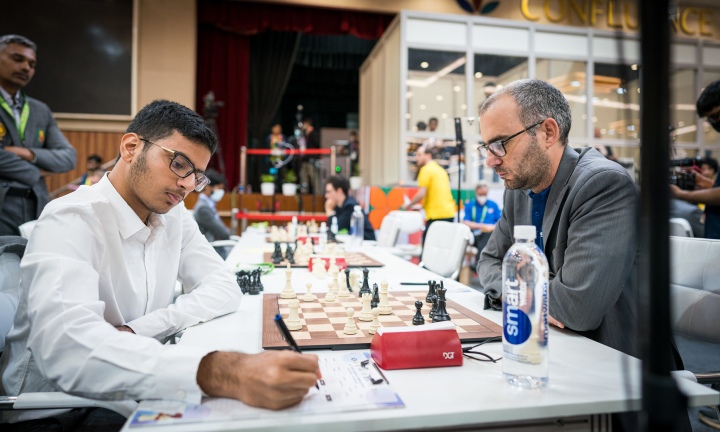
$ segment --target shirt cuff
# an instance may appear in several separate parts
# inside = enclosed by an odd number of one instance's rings
[[[166,345],[160,355],[161,359],[157,362],[158,368],[155,374],[156,380],[155,397],[162,399],[179,400],[193,404],[200,404],[203,393],[197,382],[197,374],[200,362],[207,354],[217,350],[200,348],[196,346]]]

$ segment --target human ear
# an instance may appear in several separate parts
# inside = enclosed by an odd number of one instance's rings
[[[553,118],[549,118],[540,125],[540,131],[545,134],[545,143],[546,149],[558,143],[559,139],[560,131],[558,123]]]
[[[136,133],[128,133],[123,135],[121,139],[120,152],[120,158],[129,164],[134,158],[134,152],[141,150],[141,141]]]

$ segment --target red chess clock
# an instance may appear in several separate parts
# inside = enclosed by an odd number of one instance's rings
[[[463,362],[462,349],[459,336],[452,321],[447,321],[412,327],[380,327],[371,342],[371,355],[378,366],[385,370],[454,366],[461,366]]]
[[[314,255],[309,258],[308,263],[308,269],[311,273],[313,269],[313,261],[315,258],[319,258],[323,260],[325,269],[329,270],[330,265],[331,257],[325,256]],[[347,266],[346,259],[343,257],[336,257],[336,265],[339,270],[344,270]]]

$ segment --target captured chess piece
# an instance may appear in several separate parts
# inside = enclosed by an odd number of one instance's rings
[[[379,304],[380,300],[379,295],[379,291],[378,284],[374,282],[373,287],[373,291],[371,303],[371,308],[377,308]]]
[[[349,307],[346,311],[347,315],[347,321],[344,328],[344,334],[349,335],[353,335],[357,333],[358,329],[353,317],[354,315],[354,309]]]
[[[278,264],[282,261],[283,257],[281,246],[279,241],[275,241],[274,244],[274,249],[273,253],[271,257],[273,264]]]
[[[294,255],[294,251],[292,246],[291,243],[287,243],[285,255],[286,260],[291,264],[295,264]]]
[[[435,312],[433,315],[432,322],[450,321],[451,319],[446,309],[446,297],[445,299],[446,290],[443,285],[442,280],[440,283],[440,287],[436,289],[437,295],[437,307]]]
[[[368,329],[368,333],[370,334],[374,334],[378,331],[377,330],[381,325],[379,321],[379,310],[376,308],[371,311],[373,318],[373,320],[371,324]]]
[[[419,300],[415,302],[416,312],[412,320],[412,324],[415,325],[423,325],[425,322],[424,318],[422,314],[421,310],[423,306],[423,302]]]
[[[363,279],[361,288],[359,292],[359,295],[361,298],[363,294],[367,293],[372,294],[372,292],[370,289],[368,277],[369,275],[369,269],[367,268],[363,268],[362,271],[363,275]]]

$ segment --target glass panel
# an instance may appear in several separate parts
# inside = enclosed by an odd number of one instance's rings
[[[670,116],[675,135],[675,141],[682,143],[691,143],[696,141],[696,128],[695,87],[695,69],[678,69],[671,73],[671,103]]]
[[[595,128],[594,133],[596,138],[627,139],[638,139],[640,118],[639,105],[639,71],[636,65],[631,66],[600,63],[594,63],[594,94],[592,100],[594,111],[593,123]]]
[[[570,106],[572,115],[572,126],[570,132],[570,138],[587,137],[586,126],[587,112],[586,105],[587,101],[586,84],[586,62],[556,60],[538,59],[536,68],[537,72],[537,78],[548,82],[560,90],[565,96]]]
[[[703,119],[702,124],[702,128],[704,136],[704,143],[711,145],[720,145],[720,133],[714,130],[710,124]],[[712,71],[705,69],[703,76],[703,89],[712,82],[720,80],[720,71]]]
[[[602,154],[618,163],[625,168],[635,181],[639,182],[640,156],[640,149],[637,147],[612,146],[596,145],[595,146]]]
[[[410,49],[408,57],[408,73],[406,99],[407,103],[406,127],[408,131],[419,132],[427,137],[438,136],[452,138],[453,134],[452,122],[442,121],[458,116],[465,116],[466,108],[465,75],[464,77],[466,58],[464,53]]]

